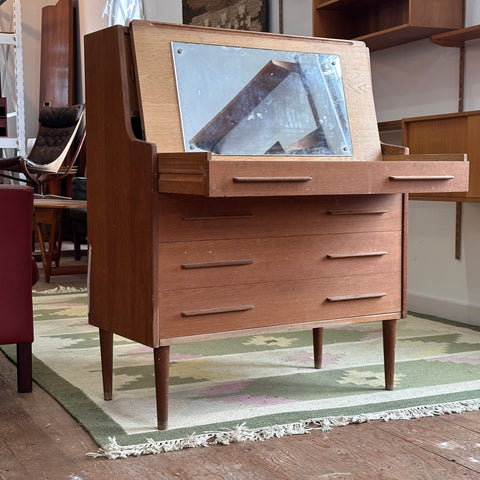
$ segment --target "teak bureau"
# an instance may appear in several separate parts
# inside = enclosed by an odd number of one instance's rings
[[[323,327],[362,322],[383,321],[386,388],[393,389],[396,320],[406,316],[407,193],[465,191],[468,184],[468,165],[463,154],[441,155],[408,155],[408,149],[380,144],[372,94],[368,48],[361,42],[317,39],[135,21],[128,28],[116,26],[88,35],[85,40],[88,141],[88,237],[90,254],[89,323],[99,326],[105,399],[112,398],[113,333],[154,348],[158,428],[167,428],[169,346],[176,343],[294,329],[312,329],[316,367],[320,368]],[[225,97],[222,111],[204,113],[259,55],[266,55],[233,98]],[[240,64],[240,71],[229,80],[214,61],[227,52],[232,69]],[[199,128],[195,122],[205,114],[208,119]],[[195,101],[205,101],[204,108],[193,105]],[[198,89],[198,98],[188,97]]]

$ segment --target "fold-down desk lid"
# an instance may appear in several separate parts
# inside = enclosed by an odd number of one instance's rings
[[[145,139],[158,147],[159,192],[213,196],[318,195],[370,193],[464,191],[468,188],[468,165],[463,155],[421,156],[383,155],[379,138],[372,91],[368,50],[362,42],[319,39],[134,21],[131,28],[142,123]]]

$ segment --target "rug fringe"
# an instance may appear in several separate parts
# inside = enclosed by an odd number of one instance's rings
[[[109,437],[109,443],[95,453],[88,453],[87,456],[115,459],[152,454],[156,454],[203,446],[220,445],[227,445],[231,443],[241,443],[249,441],[263,441],[268,439],[308,433],[313,430],[328,431],[335,427],[368,422],[374,420],[388,421],[393,420],[406,420],[437,416],[447,414],[461,413],[480,410],[480,399],[476,399],[432,405],[427,405],[367,414],[318,418],[282,425],[269,426],[256,429],[250,429],[243,423],[231,430],[207,432],[198,436],[194,433],[187,437],[181,439],[158,441],[147,439],[146,443],[135,445],[122,446],[118,444],[115,437]]]
[[[32,292],[36,294],[51,294],[72,293],[80,293],[87,292],[87,288],[68,287],[62,286],[58,286],[56,287],[51,289],[45,290],[37,290],[33,289]]]

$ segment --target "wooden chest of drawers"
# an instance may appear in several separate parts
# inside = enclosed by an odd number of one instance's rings
[[[270,327],[319,322],[354,315],[358,317],[385,314],[400,316],[402,309],[401,291],[403,240],[403,208],[402,195],[376,195],[368,196],[305,198],[274,198],[195,200],[184,196],[160,198],[160,208],[168,212],[159,226],[158,269],[159,307],[162,319],[159,328],[159,339],[185,337],[185,331],[192,335],[238,331],[261,327]]]

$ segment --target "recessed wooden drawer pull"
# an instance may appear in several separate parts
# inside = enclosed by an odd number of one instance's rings
[[[233,177],[233,182],[238,183],[265,183],[286,182],[304,182],[311,181],[313,177],[305,176],[289,176],[285,177]]]
[[[254,305],[241,305],[239,306],[234,306],[222,307],[207,309],[184,311],[181,313],[182,317],[189,317],[206,315],[223,313],[227,313],[245,311],[249,310],[254,309]]]
[[[396,176],[398,175],[392,175],[388,178],[393,181],[441,181],[454,179],[455,177],[452,175],[414,175],[409,176],[409,175],[402,176],[402,175]]]
[[[218,261],[206,262],[194,263],[182,264],[181,267],[183,269],[191,269],[206,268],[221,267],[236,266],[245,265],[249,265],[254,263],[253,259],[239,259],[241,260]]]
[[[388,210],[340,210],[336,211],[327,211],[328,216],[329,215],[378,215],[388,213]]]
[[[198,216],[182,216],[182,220],[187,221],[194,221],[215,220],[220,220],[243,219],[250,219],[254,216],[251,214],[243,214],[237,215],[231,214],[233,215],[226,215]]]
[[[362,299],[377,298],[382,297],[387,295],[386,292],[373,292],[375,293],[357,294],[340,296],[328,297],[325,299],[329,302],[337,302],[355,300]]]
[[[332,254],[328,254],[325,256],[329,259],[353,258],[356,257],[363,257],[382,256],[387,254],[389,252],[385,251],[374,251],[370,252],[366,252],[346,253]]]

